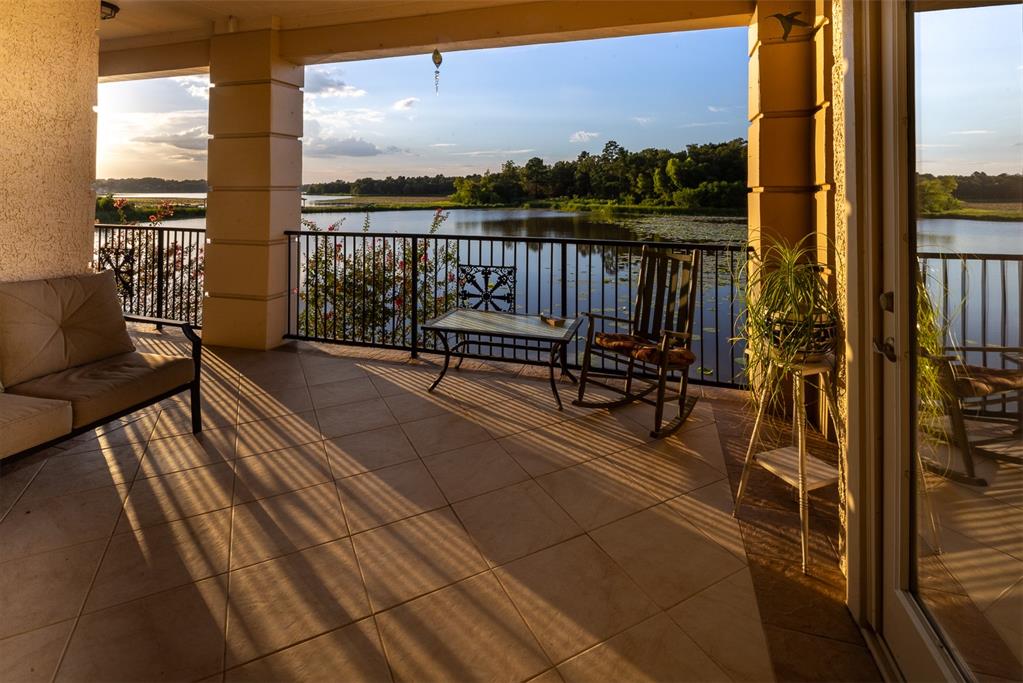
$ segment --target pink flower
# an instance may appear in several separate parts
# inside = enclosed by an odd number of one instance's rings
[[[449,273],[448,276],[448,282],[453,282],[455,279],[455,274],[453,273]]]
[[[399,307],[403,307],[404,300],[402,296],[396,296],[394,300],[394,304]]]
[[[149,216],[149,221],[151,222],[155,222],[157,221],[157,217],[155,214]]]

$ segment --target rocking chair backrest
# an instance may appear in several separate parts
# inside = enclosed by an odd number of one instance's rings
[[[695,286],[700,264],[700,252],[696,249],[685,252],[673,253],[667,249],[655,249],[643,246],[637,294],[632,321],[632,334],[656,342],[660,340],[661,331],[666,329],[683,333],[691,333],[695,302]]]

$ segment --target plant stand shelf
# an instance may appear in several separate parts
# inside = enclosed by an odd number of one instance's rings
[[[746,489],[751,468],[756,463],[798,491],[801,528],[802,571],[808,574],[809,558],[809,510],[808,491],[836,484],[841,476],[838,469],[808,454],[806,444],[806,413],[804,381],[809,376],[820,375],[822,393],[826,396],[830,415],[841,448],[844,438],[838,414],[837,397],[833,380],[834,360],[832,356],[822,356],[791,366],[774,362],[768,367],[765,382],[770,384],[774,373],[791,374],[793,379],[793,405],[792,416],[793,445],[757,453],[756,449],[764,422],[767,401],[762,401],[757,414],[737,492],[733,514],[737,516]]]

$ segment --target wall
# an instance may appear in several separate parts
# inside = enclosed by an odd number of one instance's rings
[[[95,105],[98,68],[98,2],[57,0],[23,0],[4,4],[0,17],[0,73],[4,74],[0,94],[0,281],[29,279],[85,272],[92,256],[96,123]]]

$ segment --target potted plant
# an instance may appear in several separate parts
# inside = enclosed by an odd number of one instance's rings
[[[781,240],[768,240],[760,253],[753,253],[748,264],[745,308],[738,321],[741,337],[746,341],[746,374],[751,386],[751,395],[757,408],[765,401],[769,404],[780,402],[785,371],[797,365],[834,353],[836,347],[838,314],[837,299],[826,282],[826,268],[816,260],[816,249],[808,242],[815,236],[808,236],[793,245]]]

